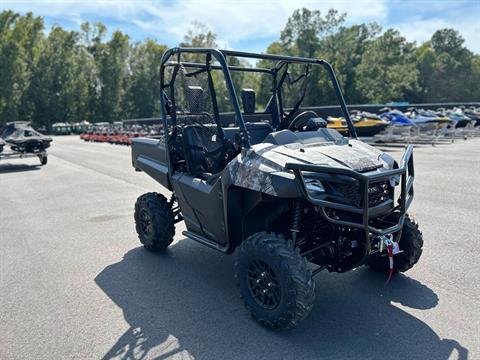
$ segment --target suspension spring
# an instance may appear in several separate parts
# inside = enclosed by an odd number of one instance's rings
[[[295,246],[296,242],[297,236],[300,231],[300,226],[302,218],[302,207],[300,203],[296,202],[293,209],[291,230],[290,228],[292,239]]]

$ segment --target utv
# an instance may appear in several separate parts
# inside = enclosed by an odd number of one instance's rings
[[[412,202],[414,173],[412,147],[408,147],[399,164],[388,154],[359,141],[332,68],[325,60],[209,49],[173,48],[165,52],[161,62],[160,77],[161,84],[162,138],[133,138],[132,161],[135,170],[146,172],[172,193],[169,199],[159,193],[148,193],[139,197],[135,205],[134,219],[140,241],[149,251],[162,251],[173,242],[176,222],[184,221],[186,228],[182,235],[226,254],[235,253],[235,275],[240,293],[251,315],[261,324],[276,330],[293,328],[312,311],[315,296],[313,276],[321,271],[346,272],[362,265],[387,274],[409,270],[421,257],[423,240],[417,224],[406,212]],[[307,106],[316,100],[311,95],[322,79],[333,90],[348,125],[347,137],[326,126],[326,122]],[[249,81],[257,85],[259,96],[251,89],[242,89]],[[265,104],[256,105],[257,98]]]

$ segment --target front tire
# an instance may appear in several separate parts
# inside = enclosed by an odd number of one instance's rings
[[[313,307],[315,298],[315,286],[310,269],[308,268],[306,259],[302,257],[294,247],[292,242],[279,235],[262,232],[254,234],[245,240],[236,251],[235,266],[235,275],[240,292],[246,307],[250,312],[253,318],[261,324],[274,330],[285,330],[295,327],[309,314]]]
[[[139,197],[136,202],[134,215],[137,234],[141,242],[147,250],[154,252],[160,251],[166,249],[172,242],[175,234],[174,219],[174,215],[171,208],[171,205],[163,195],[156,193],[146,193]]]
[[[399,243],[399,247],[402,252],[394,256],[394,272],[405,272],[412,268],[419,260],[422,254],[423,249],[423,235],[419,228],[418,224],[411,215],[407,214],[403,225],[401,237]],[[385,273],[389,273],[389,261],[387,257],[379,257],[369,264],[370,268],[375,271]]]

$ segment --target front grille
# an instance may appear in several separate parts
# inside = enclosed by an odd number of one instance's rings
[[[331,184],[334,191],[333,195],[336,197],[344,198],[345,202],[360,207],[361,203],[361,198],[358,186],[350,184],[343,184],[337,183],[339,184]]]
[[[369,186],[368,193],[369,207],[377,206],[378,205],[384,202],[390,198],[390,195],[391,187],[387,182],[384,182],[380,183],[372,184]]]
[[[362,207],[362,203],[361,194],[357,185],[336,183],[332,184],[331,182],[330,186],[333,191],[331,195],[339,200],[344,199],[345,202],[352,204],[358,207]],[[384,202],[391,198],[391,193],[392,189],[386,180],[385,182],[374,183],[369,185],[368,192],[368,199],[369,207],[373,207],[379,205]]]

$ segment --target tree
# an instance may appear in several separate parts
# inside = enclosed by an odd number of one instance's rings
[[[430,41],[419,47],[416,52],[417,63],[417,67],[420,73],[420,81],[423,88],[423,101],[430,102],[473,101],[478,101],[480,92],[478,89],[478,67],[475,66],[475,59],[473,54],[469,50],[464,47],[464,40],[456,30],[450,29],[442,29],[435,32]]]
[[[324,18],[319,10],[312,11],[306,8],[295,10],[290,18],[289,18],[285,27],[282,31],[280,37],[280,42],[282,49],[288,52],[292,55],[307,57],[314,57],[319,47],[320,41],[325,37],[334,33],[338,27],[345,21],[346,14],[339,14],[337,10],[330,9]]]
[[[328,61],[333,67],[336,73],[337,79],[343,90],[346,102],[356,104],[363,103],[366,99],[362,92],[359,88],[358,79],[356,75],[356,68],[360,63],[369,43],[380,33],[381,29],[376,23],[368,24],[355,25],[348,27],[340,27],[337,32],[325,38],[320,45],[320,57]],[[336,103],[336,98],[333,91],[328,91],[322,100],[329,104]],[[324,84],[319,84],[320,86],[330,88],[330,80],[324,75]]]
[[[280,35],[279,41],[271,44],[267,49],[267,53],[278,54],[285,54],[294,56],[323,58],[321,51],[321,47],[322,43],[328,36],[332,36],[337,31],[339,26],[345,21],[346,14],[342,14],[331,8],[324,17],[320,11],[316,10],[312,11],[305,8],[294,10],[292,15],[288,20]],[[306,94],[303,100],[304,106],[320,105],[327,102],[332,97],[333,91],[330,86],[330,82],[324,69],[318,66],[314,66],[310,71]],[[299,82],[297,86],[285,87],[284,96],[285,107],[292,107],[299,99]],[[271,83],[266,83],[263,81],[260,86],[259,93],[259,99],[267,99],[271,91]],[[288,68],[292,78],[297,78],[306,71],[305,66],[295,65]],[[269,68],[273,65],[267,61],[263,61],[258,63]]]
[[[30,120],[37,126],[49,126],[56,121],[111,121],[134,117],[159,116],[159,67],[165,46],[148,39],[131,45],[129,37],[118,30],[107,38],[107,27],[100,23],[83,23],[79,31],[67,31],[55,25],[45,34],[43,19],[30,13],[23,15],[4,10],[0,15],[0,126],[7,121]],[[266,53],[321,58],[332,64],[346,99],[350,103],[381,102],[396,100],[419,102],[479,101],[480,56],[467,49],[464,40],[458,31],[451,29],[440,29],[433,34],[430,40],[418,46],[405,40],[397,30],[389,29],[379,36],[381,29],[375,24],[344,25],[346,15],[333,10],[324,13],[304,8],[295,10],[286,23],[277,40],[268,45]],[[310,70],[307,92],[303,106],[337,104],[330,80],[322,67],[314,66]],[[272,76],[258,73],[232,72],[232,79],[238,96],[244,87],[257,90],[257,106],[260,110],[270,99],[272,84]],[[217,48],[217,35],[202,23],[193,22],[180,46]],[[233,111],[222,71],[213,70],[212,75],[220,111]],[[299,82],[287,84],[284,99],[285,106],[293,106],[302,94]],[[297,78],[307,70],[304,65],[289,66],[290,80]],[[182,61],[207,62],[204,54],[183,55]],[[228,57],[229,65],[252,66],[241,58]],[[255,65],[272,69],[276,62],[261,60]],[[206,73],[197,74],[205,90],[208,86]]]
[[[43,124],[49,127],[53,122],[66,121],[77,121],[88,118],[90,114],[88,107],[88,91],[89,83],[92,79],[89,72],[89,68],[94,65],[92,56],[82,47],[78,45],[79,33],[73,31],[68,32],[57,26],[52,28],[48,37],[44,42],[41,53],[32,82],[32,91],[35,95],[35,125]]]
[[[361,62],[358,66],[356,70],[358,85],[358,90],[362,92],[367,102],[383,103],[393,101],[416,101],[416,95],[420,89],[418,82],[418,71],[415,65],[415,44],[406,41],[397,30],[392,29],[388,29],[385,33],[368,43],[362,56]]]
[[[442,29],[436,31],[432,36],[430,43],[435,52],[440,53],[445,52],[450,54],[453,56],[468,56],[468,50],[463,47],[464,43],[464,40],[459,33],[459,32],[453,29]]]
[[[125,109],[123,101],[126,86],[125,82],[127,74],[127,62],[130,50],[129,37],[119,31],[115,31],[112,35],[112,38],[106,43],[99,43],[95,45],[95,50],[94,57],[98,71],[99,87],[99,94],[98,104],[95,112],[97,121],[116,121],[124,119]]]
[[[38,45],[41,41],[43,26],[43,21],[40,17],[35,18],[31,13],[21,16],[10,11],[5,11],[0,14],[0,121],[30,120],[32,116],[34,108],[30,90],[31,80],[38,58],[40,50]]]
[[[144,43],[137,43],[133,49],[129,61],[130,74],[127,80],[128,82],[125,96],[126,100],[128,117],[139,118],[156,117],[160,115],[160,106],[159,102],[160,84],[159,72],[162,55],[166,49],[165,46],[156,44],[153,40],[148,40]]]
[[[188,29],[183,42],[179,45],[185,47],[208,48],[216,48],[217,46],[216,41],[217,35],[210,30],[206,25],[201,23],[197,21],[193,21]]]

